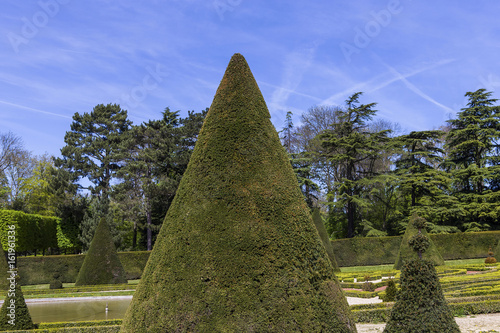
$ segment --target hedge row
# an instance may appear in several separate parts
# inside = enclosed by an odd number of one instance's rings
[[[72,322],[64,322],[42,323],[38,324],[38,329],[30,330],[26,330],[6,331],[4,332],[27,333],[64,333],[68,332],[73,333],[115,333],[119,332],[121,325],[123,319],[114,319],[112,320],[84,321]]]
[[[500,312],[500,300],[488,300],[490,301],[475,302],[453,303],[448,301],[448,305],[454,316],[472,315],[481,314],[496,313]],[[390,315],[391,307],[382,306],[371,309],[360,309],[353,306],[351,309],[357,323],[372,323],[387,322]]]
[[[85,255],[61,255],[57,256],[18,257],[18,267],[20,272],[21,282],[22,285],[47,284],[53,280],[53,274],[57,271],[60,275],[60,280],[65,283],[71,283],[75,282],[80,268],[83,262]],[[129,280],[139,279],[146,263],[149,257],[150,252],[146,251],[135,251],[133,252],[119,252],[118,255],[126,273],[126,278]]]
[[[24,212],[9,210],[0,210],[0,240],[5,251],[8,246],[8,236],[9,226],[14,225],[16,233],[15,250],[19,252],[29,251],[34,252],[38,251],[43,252],[49,248],[58,248],[64,251],[69,250],[73,250],[79,247],[77,236],[79,231],[74,228],[66,226],[60,218],[22,213]]]
[[[2,331],[8,333],[119,333],[121,326],[114,326],[108,326],[86,327],[60,328],[48,329],[21,330],[11,331]]]
[[[357,237],[349,239],[344,239],[332,240],[332,244],[337,261],[340,267],[353,266],[359,266],[389,264],[394,263],[398,254],[401,242],[402,236],[393,236],[391,237]],[[486,258],[490,247],[494,248],[500,242],[500,231],[489,231],[487,232],[455,233],[453,234],[431,234],[430,237],[445,260],[467,259],[480,258]]]
[[[16,252],[30,251],[34,251],[38,250],[42,252],[51,247],[53,248],[57,247],[57,218],[37,215],[27,214],[18,211],[6,210],[0,210],[0,239],[2,243],[3,249],[7,251],[9,244],[9,235],[12,236],[12,233],[9,234],[9,229],[15,232],[14,238],[10,238],[10,243],[14,243]]]
[[[88,293],[89,292],[117,291],[131,290],[135,290],[137,286],[136,284],[122,284],[118,285],[101,285],[89,286],[73,287],[69,287],[61,289],[23,289],[24,296],[31,295],[63,294],[77,293],[84,292]]]
[[[106,326],[110,326],[121,325],[123,319],[112,319],[110,320],[106,320],[86,321],[66,322],[62,322],[40,323],[39,325],[39,329],[65,328],[76,327],[91,327]]]

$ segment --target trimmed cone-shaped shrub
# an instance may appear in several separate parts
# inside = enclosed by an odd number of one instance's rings
[[[79,271],[75,284],[75,286],[88,285],[113,284],[127,283],[125,271],[120,261],[116,251],[109,228],[106,222],[105,218],[101,218],[99,225],[97,227],[89,249],[85,256],[83,263]]]
[[[460,333],[459,328],[455,321],[452,313],[448,307],[443,294],[434,263],[427,260],[413,259],[406,262],[401,269],[400,284],[401,289],[396,297],[396,301],[391,311],[390,317],[384,331],[386,333],[411,333],[415,332],[438,333]]]
[[[0,245],[0,290],[7,290],[9,287],[9,281],[6,279],[9,277],[8,272],[10,269],[7,260],[6,255],[4,251],[1,242]]]
[[[324,225],[320,212],[319,208],[314,208],[312,214],[313,221],[316,227],[323,244],[327,253],[332,265],[335,272],[339,272],[341,271],[338,265],[334,254],[333,247],[329,238],[328,233]]]
[[[396,261],[394,265],[394,269],[401,269],[402,265],[405,260],[416,259],[418,258],[418,254],[410,247],[409,242],[410,239],[418,234],[419,229],[414,225],[423,219],[414,214],[410,219],[403,237],[401,243],[399,252]],[[444,265],[444,260],[437,248],[434,244],[431,239],[427,237],[430,244],[426,251],[422,255],[422,259],[425,259],[433,263],[437,266]],[[421,232],[422,235],[427,236],[427,231],[422,227]]]
[[[15,330],[26,330],[35,328],[21,289],[17,275],[12,275],[9,280],[10,284],[9,289],[6,294],[4,302],[0,310],[0,331]]]
[[[205,120],[188,166],[167,214],[132,301],[124,318],[121,332],[356,332],[355,324],[324,247],[321,242],[285,151],[273,126],[263,97],[243,56],[235,54],[230,61]]]
[[[495,254],[498,256],[500,253],[500,240],[499,240],[496,247],[493,251],[494,251],[494,255]]]
[[[489,256],[485,259],[485,263],[488,264],[493,264],[497,262],[496,257],[495,259],[494,254],[491,248],[489,248],[488,255]]]
[[[384,302],[391,302],[395,301],[395,300],[397,293],[398,290],[395,282],[393,278],[390,278],[387,283],[387,287],[385,290],[385,295],[383,299]]]

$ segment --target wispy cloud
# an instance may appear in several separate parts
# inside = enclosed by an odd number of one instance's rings
[[[21,109],[22,109],[34,112],[48,115],[53,116],[69,119],[73,119],[72,118],[66,115],[59,114],[42,110],[25,106],[9,102],[0,100],[0,103],[6,105]]]
[[[346,99],[348,95],[360,91],[371,93],[381,90],[390,85],[396,82],[401,81],[406,87],[419,96],[443,109],[448,113],[453,111],[452,109],[437,101],[424,92],[409,81],[408,78],[415,76],[422,73],[451,63],[455,61],[454,59],[444,59],[428,65],[423,66],[406,73],[402,73],[398,71],[392,66],[383,61],[380,57],[373,55],[374,58],[390,71],[378,75],[366,81],[357,83],[342,91],[331,96],[324,100],[321,104],[328,105],[337,103],[341,98]]]
[[[274,91],[271,97],[270,106],[272,108],[283,111],[288,108],[287,103],[289,96],[294,93],[302,81],[304,75],[307,69],[312,65],[316,47],[314,46],[292,52],[286,56],[281,83],[279,87]]]
[[[424,92],[419,88],[413,84],[407,79],[410,77],[416,75],[428,70],[453,62],[453,60],[443,60],[436,63],[430,66],[423,67],[408,74],[404,75],[402,74],[393,67],[384,62],[380,57],[374,56],[381,63],[393,74],[395,79],[393,82],[398,81],[403,82],[406,87],[413,92],[419,96],[437,106],[447,112],[446,114],[455,112],[452,108],[448,107],[437,101],[433,98]]]

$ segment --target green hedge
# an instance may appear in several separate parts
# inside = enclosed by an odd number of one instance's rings
[[[123,319],[113,319],[111,320],[105,320],[87,321],[65,322],[40,323],[39,326],[40,329],[65,328],[74,327],[89,327],[108,326],[121,325]]]
[[[20,272],[21,282],[22,285],[47,284],[53,281],[53,272],[59,272],[61,276],[60,280],[65,283],[70,283],[75,282],[80,268],[83,262],[85,255],[60,255],[56,256],[18,257],[18,267]],[[139,279],[146,263],[149,257],[150,252],[146,251],[135,251],[133,252],[119,252],[118,255],[126,273],[126,278],[129,280]]]
[[[332,240],[332,244],[338,265],[342,267],[351,266],[359,266],[389,264],[393,264],[396,260],[401,242],[401,236],[394,236],[390,237],[358,237],[347,239]],[[429,235],[440,253],[445,260],[483,258],[487,257],[488,249],[495,246],[500,240],[500,231],[488,231],[486,232],[456,233],[452,234],[431,234]]]
[[[71,226],[67,226],[60,218],[31,214],[27,214],[19,211],[7,210],[0,210],[0,239],[5,250],[7,249],[7,233],[9,225],[16,225],[16,252],[31,251],[38,251],[43,252],[49,248],[58,248],[64,251],[73,251],[79,248],[80,244],[78,240],[78,230]]]
[[[87,292],[85,293],[92,292],[115,291],[135,290],[137,286],[136,284],[121,284],[117,285],[102,285],[88,286],[72,287],[68,287],[60,289],[23,289],[24,296],[29,295],[31,296],[36,295],[44,295],[51,294],[49,295],[58,294],[65,294]]]
[[[26,214],[22,212],[9,210],[0,210],[0,238],[4,250],[8,250],[8,233],[10,224],[15,226],[15,248],[16,252],[31,251],[44,251],[50,247],[55,248],[58,246],[56,233],[57,229],[57,222],[58,218],[30,214]]]
[[[43,329],[26,330],[6,331],[2,332],[9,333],[119,333],[121,326],[114,326],[109,326],[87,327],[79,327],[65,328]]]
[[[386,322],[389,318],[391,307],[394,303],[380,303],[372,307],[365,305],[363,307],[357,306],[351,306],[352,313],[357,323],[373,323]],[[500,312],[500,300],[491,300],[476,302],[453,303],[448,300],[448,305],[454,316],[472,315],[494,313]]]

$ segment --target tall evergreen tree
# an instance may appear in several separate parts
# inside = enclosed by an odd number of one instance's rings
[[[498,216],[495,208],[500,197],[494,184],[500,179],[500,157],[498,153],[500,149],[500,106],[496,105],[497,100],[491,98],[491,93],[484,89],[480,89],[474,92],[468,92],[464,95],[469,98],[466,109],[465,107],[457,114],[457,118],[448,121],[451,127],[446,138],[446,145],[448,152],[448,158],[444,166],[452,172],[454,192],[468,213],[466,223],[474,222],[481,223],[498,223]]]
[[[440,184],[434,182],[435,176],[437,172],[437,167],[442,160],[444,152],[437,144],[444,132],[436,130],[434,131],[426,131],[412,132],[407,135],[403,135],[396,138],[397,143],[401,148],[401,152],[400,156],[395,163],[396,165],[396,173],[399,177],[402,190],[410,195],[412,207],[416,206],[418,198],[433,193]]]
[[[104,105],[100,104],[95,106],[92,112],[83,114],[75,113],[73,117],[73,122],[71,125],[71,131],[66,132],[64,140],[66,145],[61,150],[62,158],[56,159],[56,166],[63,166],[72,172],[80,178],[86,178],[93,184],[88,187],[92,193],[106,198],[111,187],[111,180],[115,175],[120,166],[122,156],[121,151],[121,142],[127,136],[123,135],[130,129],[131,121],[127,119],[127,111],[121,109],[119,105],[113,104]]]
[[[162,114],[162,120],[151,120],[133,128],[128,138],[123,144],[124,164],[118,173],[119,178],[123,179],[123,183],[115,187],[116,199],[124,201],[128,205],[132,204],[135,210],[128,206],[126,210],[136,212],[135,216],[128,215],[135,222],[133,246],[136,244],[136,237],[138,220],[142,215],[145,219],[146,239],[146,249],[151,251],[155,236],[174,196],[180,180],[187,166],[192,149],[203,120],[204,113],[189,112],[186,118],[179,118],[179,111],[172,112],[167,107]]]
[[[243,56],[235,54],[231,59],[206,118],[187,169],[168,213],[123,322],[121,332],[357,332],[346,301],[298,186],[286,152],[270,119],[270,115],[256,82]]]
[[[333,124],[333,129],[320,134],[324,154],[333,164],[338,166],[340,173],[336,182],[335,193],[328,194],[336,196],[331,205],[345,212],[347,223],[347,237],[355,237],[356,229],[360,224],[361,220],[360,215],[361,209],[366,206],[367,201],[363,196],[363,189],[369,186],[370,179],[377,175],[376,162],[384,148],[384,144],[389,141],[388,135],[391,130],[385,130],[374,132],[368,130],[368,123],[377,112],[373,109],[376,103],[366,104],[358,104],[361,93],[357,92],[346,100],[346,110],[338,111],[338,122]]]
[[[319,186],[315,183],[312,169],[313,162],[310,153],[302,150],[302,148],[298,142],[297,133],[294,132],[294,127],[292,119],[292,112],[288,110],[286,117],[285,126],[280,133],[283,146],[289,154],[292,167],[294,169],[299,185],[303,193],[308,206],[312,209],[318,198],[317,194],[319,190]]]
[[[100,218],[104,218],[108,221],[113,221],[113,215],[110,209],[110,200],[106,197],[98,197],[96,196],[91,199],[88,209],[84,213],[83,218],[79,227],[80,230],[79,239],[82,245],[83,250],[85,251],[89,249],[97,227],[102,219]],[[116,232],[112,234],[116,236]]]

